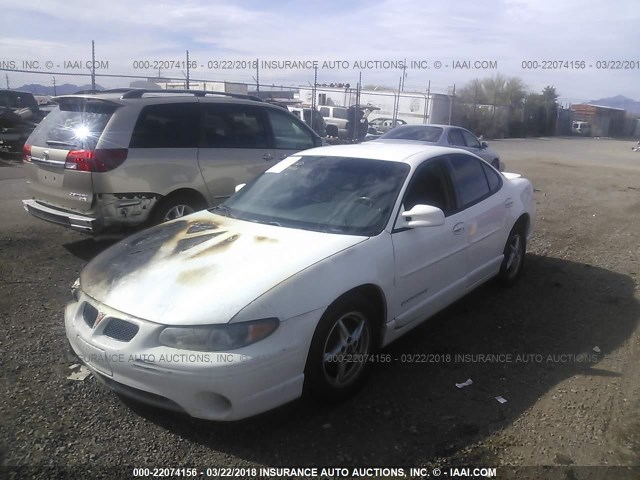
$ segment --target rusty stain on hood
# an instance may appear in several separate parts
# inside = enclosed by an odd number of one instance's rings
[[[363,237],[323,233],[244,221],[221,216],[207,211],[203,211],[135,234],[106,250],[93,259],[81,273],[81,288],[87,295],[119,311],[148,320],[169,324],[206,323],[228,322],[237,312],[259,296],[301,270],[343,249],[363,241]]]

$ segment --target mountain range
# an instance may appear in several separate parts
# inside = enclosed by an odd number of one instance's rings
[[[616,95],[618,96],[604,98],[587,102],[591,104],[623,109],[630,113],[640,115],[640,102],[621,95]]]
[[[65,84],[57,85],[54,90],[54,86],[46,86],[39,84],[27,84],[15,89],[17,90],[32,93],[36,95],[45,95],[49,96],[73,94],[79,91],[92,89],[90,84],[88,84],[79,86],[66,83]],[[96,90],[105,90],[102,86],[96,84]]]

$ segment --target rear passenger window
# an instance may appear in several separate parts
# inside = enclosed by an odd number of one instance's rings
[[[490,194],[489,185],[483,169],[482,161],[466,155],[451,155],[450,160],[453,173],[454,181],[460,196],[461,203],[460,207],[465,208],[481,200]]]
[[[167,104],[151,105],[144,107],[141,112],[133,132],[129,148],[197,148],[199,132],[199,111],[197,103]]]
[[[500,188],[501,182],[499,175],[488,165],[483,163],[482,166],[486,175],[489,186],[491,193],[496,192]]]
[[[449,144],[459,146],[466,146],[464,139],[460,130],[454,129],[449,131],[448,138]]]
[[[268,136],[266,122],[260,109],[240,105],[226,104],[205,104],[203,123],[203,148],[268,148]]]
[[[315,139],[311,132],[307,129],[294,117],[290,114],[269,108],[267,112],[272,128],[275,142],[274,147],[277,149],[287,149],[299,151],[315,147]]]

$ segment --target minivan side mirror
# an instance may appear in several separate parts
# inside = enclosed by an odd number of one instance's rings
[[[235,186],[235,191],[234,189],[235,193],[236,193],[242,189],[246,184],[247,183],[241,183],[243,184],[239,184]]]
[[[445,217],[444,213],[440,208],[428,205],[418,204],[409,210],[402,213],[403,219],[404,217],[407,222],[406,226],[410,228],[421,227],[429,227],[443,225],[445,222]]]

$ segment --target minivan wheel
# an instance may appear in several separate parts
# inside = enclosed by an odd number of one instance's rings
[[[304,393],[312,398],[330,400],[337,400],[348,397],[360,389],[364,383],[371,367],[372,356],[375,352],[379,343],[375,308],[361,295],[352,295],[340,299],[328,308],[322,317],[315,331],[309,351],[305,368]]]
[[[168,197],[162,200],[155,208],[152,219],[153,224],[159,224],[185,216],[204,208],[199,202],[188,196],[184,195],[177,195],[172,197]]]

